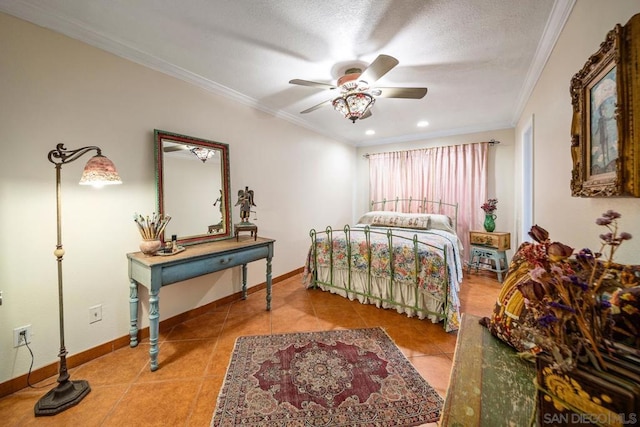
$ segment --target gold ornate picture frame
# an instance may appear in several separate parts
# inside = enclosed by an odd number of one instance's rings
[[[571,150],[573,165],[571,184],[572,196],[587,197],[610,197],[629,196],[640,197],[640,86],[636,70],[640,53],[640,14],[636,14],[624,27],[619,24],[609,32],[597,52],[592,55],[581,70],[572,78],[570,88],[573,110],[571,134]]]

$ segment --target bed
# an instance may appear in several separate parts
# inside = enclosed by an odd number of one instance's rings
[[[374,304],[379,307],[394,309],[411,317],[416,316],[421,319],[428,319],[435,323],[442,321],[446,332],[456,331],[459,326],[459,289],[462,278],[462,245],[456,233],[457,215],[457,205],[417,199],[395,199],[391,201],[372,202],[370,211],[366,213],[353,225],[347,225],[342,229],[327,228],[323,231],[310,230],[311,243],[303,272],[303,282],[306,287],[322,289],[365,304]]]

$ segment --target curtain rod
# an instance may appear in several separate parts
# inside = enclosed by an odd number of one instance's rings
[[[499,141],[492,138],[488,141],[484,141],[482,142],[487,142],[490,146],[494,146],[501,143]],[[362,157],[368,160],[371,154],[367,153],[365,154],[363,154]],[[409,151],[413,151],[411,150],[406,150]],[[380,153],[376,153],[374,154],[378,154]]]

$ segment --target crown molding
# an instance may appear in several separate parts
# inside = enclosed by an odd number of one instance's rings
[[[499,122],[497,123],[487,124],[457,128],[418,134],[414,135],[406,135],[398,137],[383,138],[375,140],[363,140],[356,143],[356,147],[362,147],[383,145],[408,142],[421,141],[443,137],[453,136],[490,131],[494,131],[506,129],[512,129],[515,127],[509,122]]]
[[[532,62],[525,79],[517,101],[515,105],[514,114],[512,117],[511,126],[515,126],[521,115],[542,73],[560,35],[567,21],[577,0],[556,0],[554,4],[541,38],[539,42]]]
[[[143,66],[195,85],[205,90],[222,96],[231,100],[302,127],[340,142],[351,144],[355,143],[326,129],[312,126],[294,115],[282,111],[269,108],[263,105],[257,100],[182,68],[140,50],[114,37],[108,36],[89,28],[81,23],[63,16],[45,7],[27,3],[21,0],[0,0],[0,11],[83,42],[89,45],[113,54]]]

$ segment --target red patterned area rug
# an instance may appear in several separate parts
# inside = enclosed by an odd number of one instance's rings
[[[438,421],[443,401],[435,390],[424,380],[381,328],[369,328],[320,332],[238,337],[218,400],[211,426],[413,426]]]

